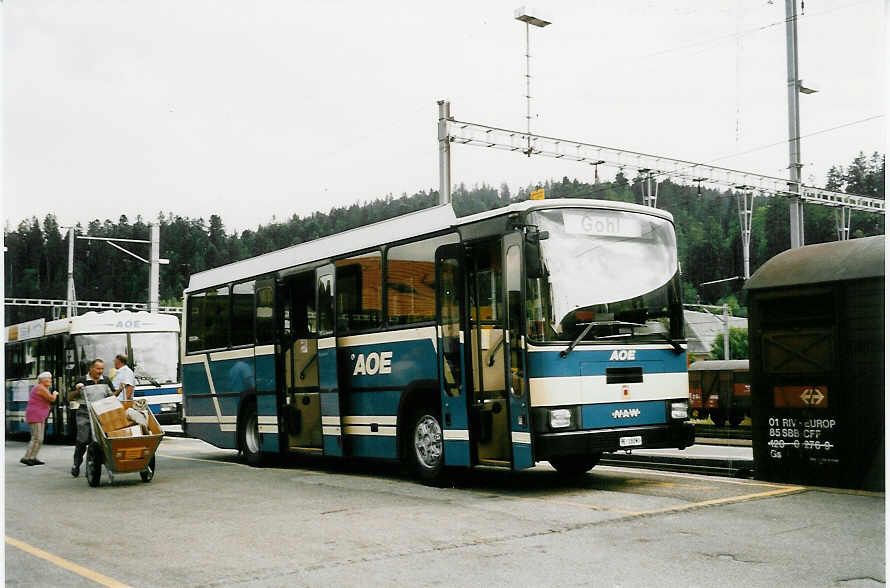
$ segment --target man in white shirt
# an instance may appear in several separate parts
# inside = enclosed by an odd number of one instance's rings
[[[118,354],[114,360],[114,364],[116,372],[112,382],[115,392],[118,393],[118,397],[121,401],[133,399],[134,386],[136,385],[135,376],[131,368],[127,365],[128,361],[128,357],[123,354]]]

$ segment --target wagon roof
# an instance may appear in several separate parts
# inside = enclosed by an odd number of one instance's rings
[[[737,371],[738,370],[749,370],[749,360],[745,359],[746,360],[705,360],[695,362],[688,367],[689,371],[704,371],[727,370]]]
[[[775,256],[758,269],[745,285],[745,289],[752,290],[872,278],[884,276],[884,235],[875,236],[844,241],[812,245],[786,251]]]

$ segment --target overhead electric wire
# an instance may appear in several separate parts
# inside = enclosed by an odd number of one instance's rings
[[[690,165],[675,171],[692,168],[698,165],[706,165],[715,162],[747,154],[761,150],[789,143],[790,139],[780,141],[764,145],[740,152],[724,156]],[[884,117],[886,115],[880,114],[853,121],[832,127],[816,131],[800,136],[800,138],[804,138],[826,133]],[[612,189],[614,187],[610,184],[599,189],[595,189],[583,195],[595,195]],[[624,171],[622,166],[618,171]],[[632,168],[632,166],[628,165],[624,167]],[[605,166],[610,164],[601,164]]]
[[[715,44],[720,44],[727,40],[733,40],[775,27],[787,24],[790,18],[786,17],[785,19],[754,27],[749,28],[741,31],[679,46],[668,48],[650,53],[636,56],[625,56],[629,59],[646,59],[702,46],[707,46]],[[860,0],[860,1],[817,12],[812,12],[802,15],[797,16],[798,21],[814,16],[818,16],[866,3],[871,0]]]

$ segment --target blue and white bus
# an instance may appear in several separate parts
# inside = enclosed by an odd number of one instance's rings
[[[55,405],[47,420],[47,437],[72,440],[75,433],[74,415],[75,403],[64,402],[76,380],[86,375],[90,360],[97,358],[105,360],[105,376],[114,376],[113,358],[120,353],[127,355],[137,381],[133,397],[144,397],[161,424],[170,425],[180,424],[182,399],[179,375],[179,355],[180,329],[179,320],[176,316],[125,311],[89,312],[79,316],[51,321],[40,319],[6,327],[5,365],[6,403],[6,430],[8,434],[25,433],[29,430],[24,416],[30,390],[36,383],[39,372],[49,371],[54,375],[53,387],[60,392],[61,401]]]
[[[222,448],[236,449],[253,465],[270,453],[301,453],[405,460],[424,480],[440,477],[445,467],[486,465],[520,470],[546,460],[562,473],[582,473],[594,467],[603,453],[640,448],[685,448],[693,443],[693,427],[688,421],[688,381],[675,232],[669,212],[621,202],[556,199],[524,202],[458,219],[450,205],[439,206],[191,275],[185,294],[182,352],[184,423],[188,434]]]

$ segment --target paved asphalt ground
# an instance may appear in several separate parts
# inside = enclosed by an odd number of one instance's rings
[[[168,437],[160,444],[156,479],[146,485],[135,475],[119,476],[95,489],[69,475],[72,447],[48,444],[41,453],[45,466],[25,467],[18,462],[26,447],[22,441],[5,442],[5,581],[7,586],[329,586],[341,585],[482,586],[870,586],[885,583],[884,495],[766,484],[748,480],[600,466],[578,480],[564,480],[546,464],[515,474],[483,468],[458,477],[451,487],[427,488],[389,464],[345,463],[321,459],[289,460],[258,469],[239,464],[234,452],[218,450],[195,439]]]

